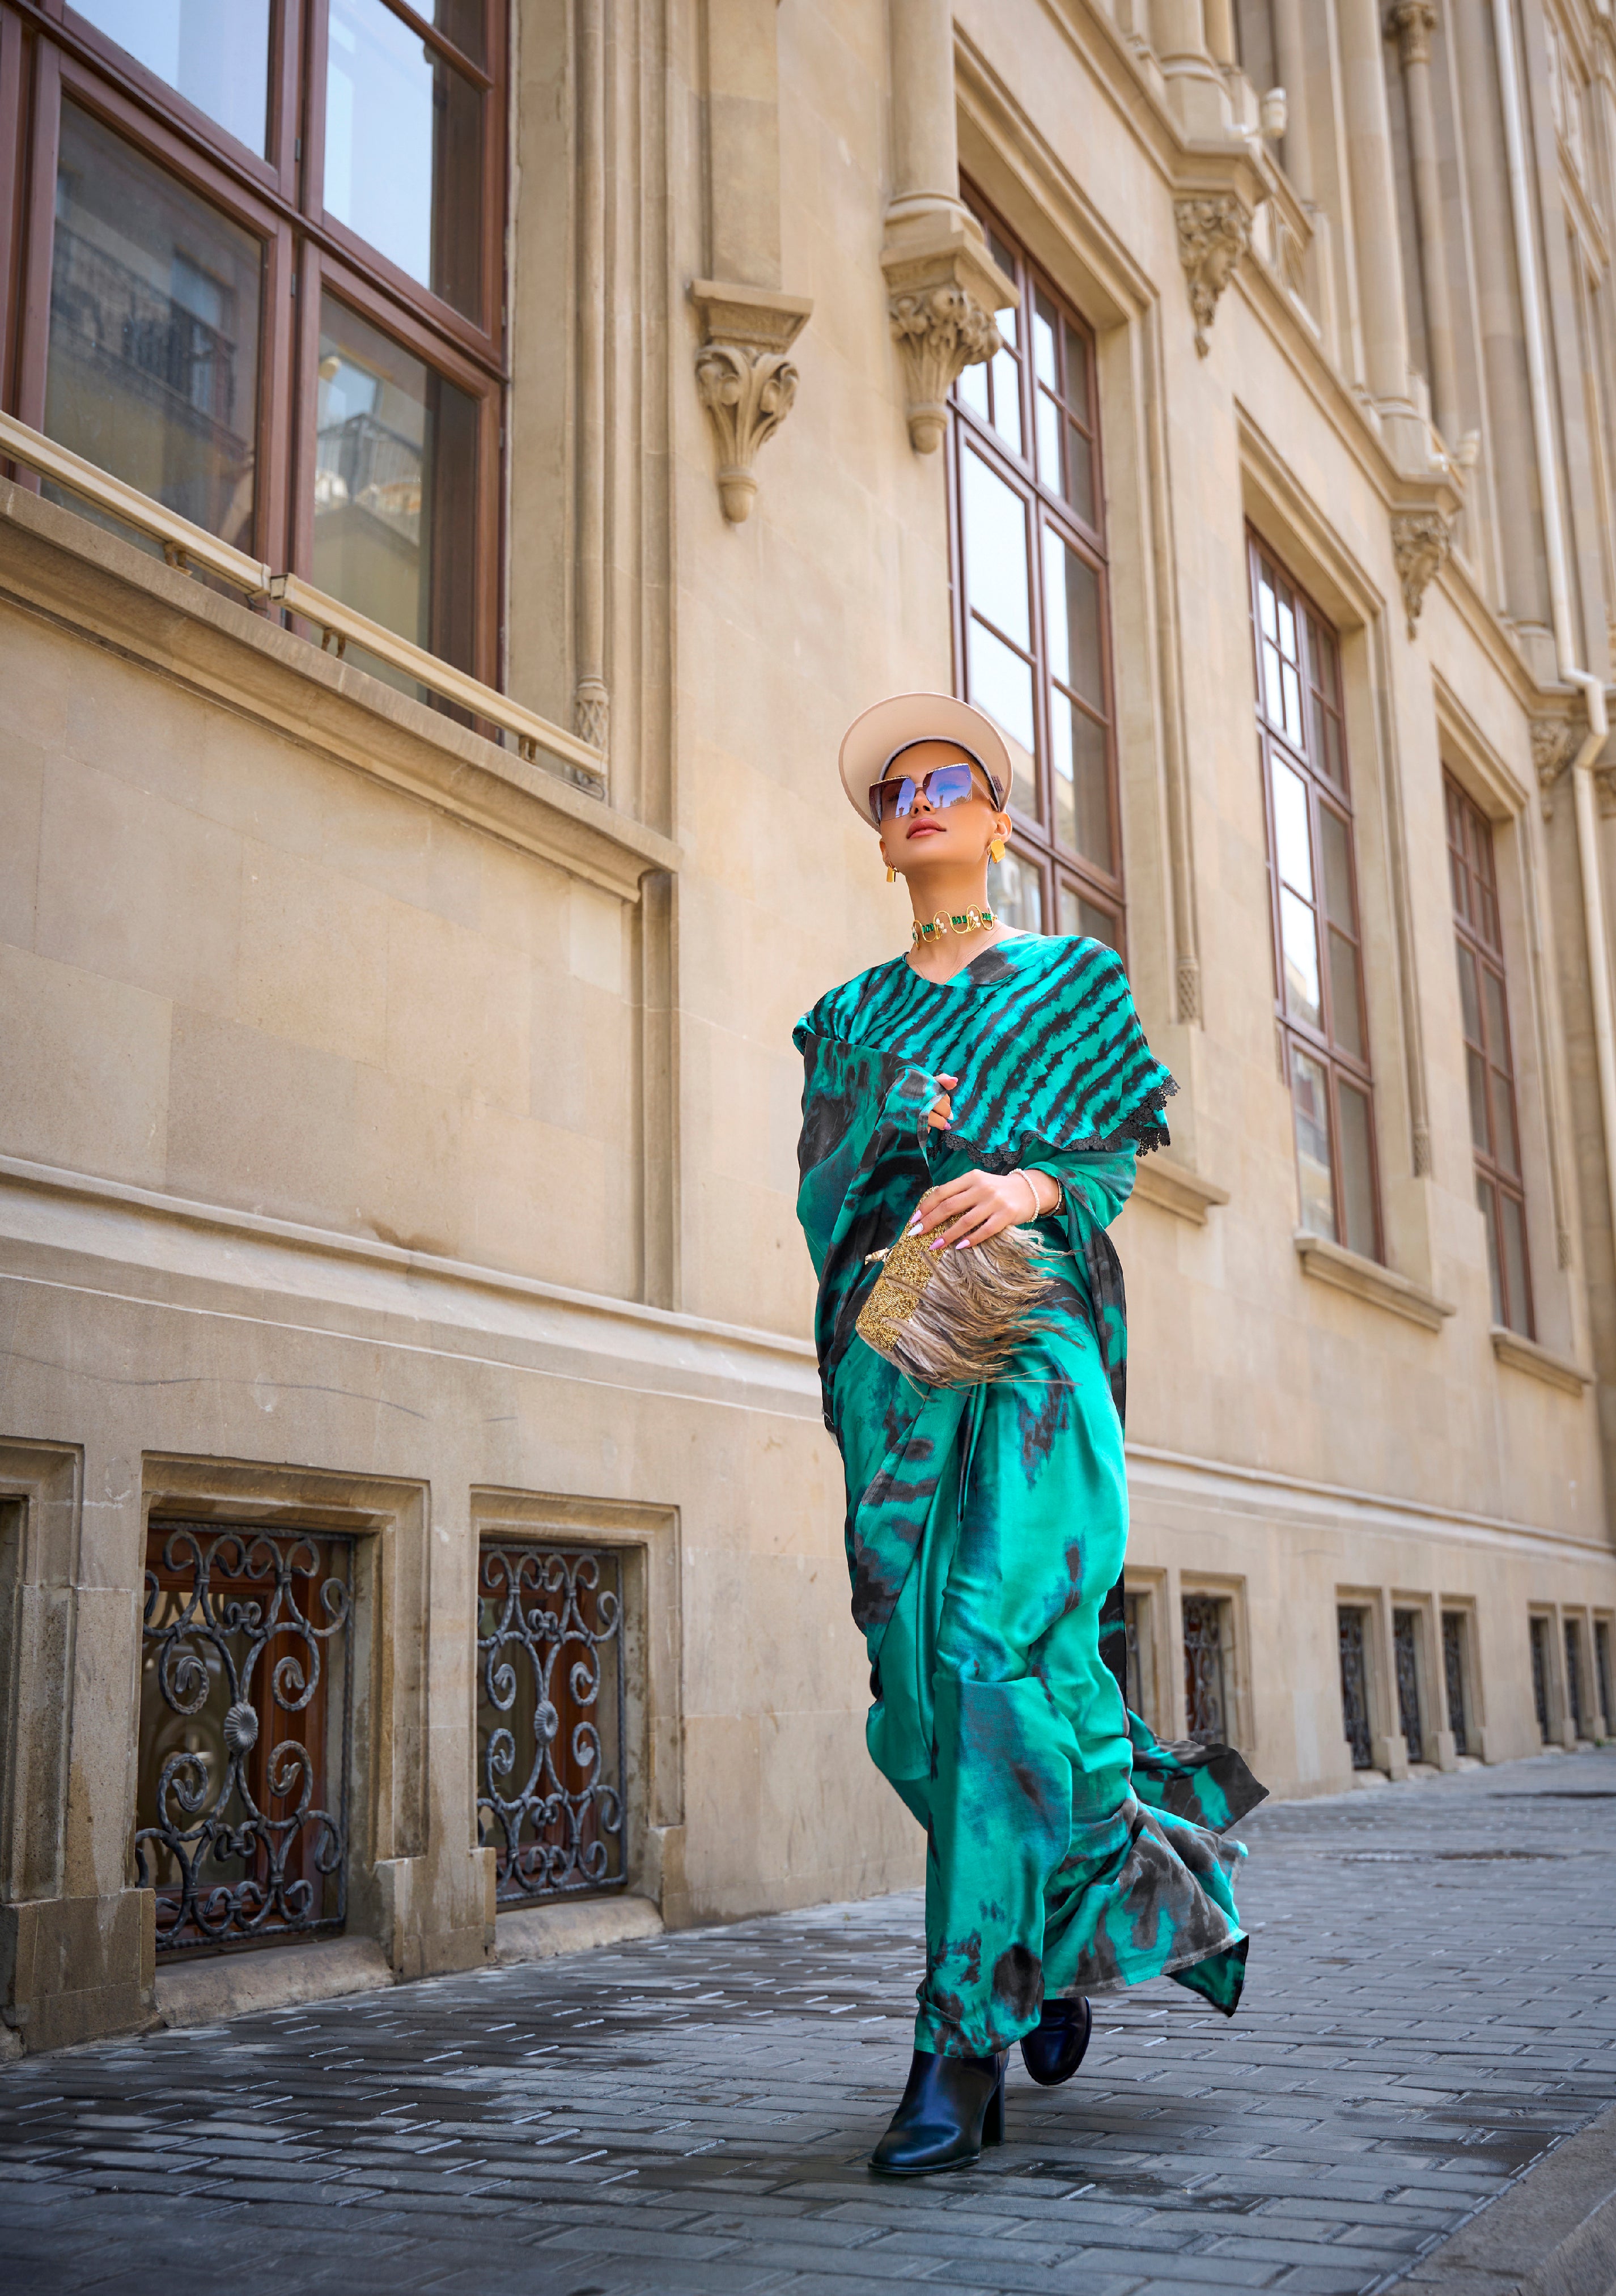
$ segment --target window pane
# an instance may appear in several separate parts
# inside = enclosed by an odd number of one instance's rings
[[[1487,1070],[1482,1056],[1472,1048],[1466,1047],[1467,1080],[1473,1147],[1482,1155],[1490,1155],[1491,1150],[1487,1106]]]
[[[1275,642],[1277,637],[1277,609],[1272,570],[1266,563],[1259,562],[1259,614],[1260,628],[1265,638]]]
[[[1062,460],[1062,437],[1064,425],[1058,406],[1046,391],[1040,390],[1036,396],[1037,437],[1037,463],[1039,477],[1045,485],[1062,494],[1065,492]]]
[[[79,13],[143,65],[254,152],[263,156],[267,145],[270,0],[72,0]]]
[[[1021,756],[1016,759],[1015,804],[1021,811],[1038,814],[1036,775],[1030,762],[1035,744],[1032,669],[1029,665],[973,618],[969,626],[969,699],[989,714],[1021,749]]]
[[[1089,404],[1087,369],[1087,346],[1082,335],[1068,322],[1063,322],[1066,358],[1065,397],[1068,405],[1086,428],[1092,428]]]
[[[471,603],[474,588],[477,402],[329,295],[322,303],[313,565],[315,585],[463,669],[474,667]]]
[[[1495,1069],[1489,1071],[1491,1090],[1495,1158],[1499,1166],[1511,1174],[1519,1174],[1520,1165],[1513,1085],[1509,1077]]]
[[[1497,1194],[1492,1184],[1478,1173],[1476,1183],[1477,1201],[1484,1218],[1491,1293],[1493,1322],[1502,1324],[1506,1321],[1497,1230]]]
[[[1031,645],[1027,529],[1024,500],[992,471],[980,456],[968,450],[963,457],[963,516],[966,594],[971,609],[990,619],[1004,635],[1024,648]],[[1025,745],[1032,748],[1029,719]]]
[[[1273,761],[1272,774],[1276,835],[1276,860],[1281,879],[1310,901],[1315,894],[1307,788],[1301,777],[1276,756]]]
[[[1313,911],[1286,887],[1280,894],[1282,939],[1284,966],[1286,1010],[1317,1029],[1323,1027],[1317,930]]]
[[[62,105],[45,423],[47,435],[236,547],[251,547],[258,399],[258,349],[263,258],[261,244],[70,102]]]
[[[1330,960],[1332,1041],[1361,1060],[1366,1057],[1362,1021],[1358,956],[1357,946],[1333,927],[1327,932]]]
[[[1102,659],[1100,590],[1097,574],[1047,526],[1044,532],[1046,610],[1051,674],[1102,709],[1104,705]]]
[[[1029,933],[1043,931],[1041,882],[1038,871],[1007,850],[1001,863],[990,864],[988,876],[988,901],[997,919]]]
[[[1292,1051],[1292,1089],[1301,1227],[1334,1242],[1336,1230],[1331,1163],[1327,1091],[1325,1071],[1320,1064],[1300,1051]]]
[[[1376,1246],[1369,1104],[1366,1095],[1338,1077],[1338,1101],[1341,1128],[1340,1148],[1341,1201],[1347,1248],[1368,1259],[1376,1257]]]
[[[1462,941],[1456,945],[1464,1036],[1472,1043],[1479,1046],[1483,1042],[1481,1026],[1480,1000],[1476,977],[1477,967],[1474,956]]]
[[[326,212],[366,240],[381,255],[473,319],[480,319],[482,98],[476,87],[436,54],[379,0],[330,0],[324,195]]]
[[[1096,526],[1092,447],[1088,439],[1076,426],[1069,422],[1066,426],[1067,459],[1064,488],[1065,498],[1087,525]]]
[[[1500,1191],[1499,1200],[1505,1295],[1501,1320],[1518,1332],[1530,1334],[1530,1320],[1523,1211],[1517,1199]]]
[[[1118,929],[1114,916],[1088,901],[1072,885],[1062,883],[1056,889],[1060,933],[1095,939],[1114,948],[1118,944]]]
[[[1347,823],[1326,804],[1321,803],[1319,809],[1319,832],[1322,852],[1325,907],[1327,918],[1350,934],[1356,931],[1352,896],[1349,832]]]
[[[435,28],[480,67],[486,64],[485,0],[437,0],[429,10],[424,0],[416,0],[417,12],[429,16]]]
[[[1032,323],[1035,373],[1038,381],[1054,392],[1059,390],[1056,342],[1057,315],[1054,305],[1041,287],[1035,293]]]
[[[1507,1070],[1509,1064],[1509,1041],[1503,981],[1499,976],[1486,966],[1481,966],[1481,972],[1487,1024],[1487,1049],[1492,1062]]]
[[[956,388],[961,402],[985,422],[990,421],[988,364],[980,360],[964,367],[956,381]]]
[[[1105,730],[1057,691],[1051,694],[1051,751],[1056,840],[1108,872],[1114,871]]]
[[[1019,455],[1022,447],[1020,362],[1010,347],[1017,341],[1017,312],[1012,308],[995,314],[996,324],[1005,346],[991,360],[993,426],[1012,451]]]

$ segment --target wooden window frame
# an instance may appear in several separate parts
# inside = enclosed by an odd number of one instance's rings
[[[0,148],[19,154],[12,175],[0,168],[0,280],[6,319],[0,340],[0,404],[37,429],[44,426],[61,104],[65,95],[265,245],[265,270],[259,325],[258,471],[251,554],[275,568],[311,579],[319,295],[324,283],[365,318],[476,400],[478,412],[472,674],[490,687],[499,685],[504,506],[501,472],[507,374],[504,266],[509,0],[484,0],[488,64],[478,67],[404,0],[380,4],[480,89],[484,108],[480,321],[466,317],[324,214],[322,195],[326,0],[270,0],[268,158],[257,153],[115,45],[63,0],[0,0]],[[19,470],[18,482],[37,489],[37,479]]]
[[[1368,1176],[1375,1260],[1384,1262],[1384,1243],[1354,815],[1343,702],[1339,633],[1255,528],[1247,528],[1247,566],[1276,1021],[1283,1044],[1287,1091],[1294,1097],[1293,1055],[1298,1049],[1321,1066],[1327,1081],[1335,1240],[1345,1248],[1348,1238],[1342,1171],[1340,1093],[1342,1080],[1362,1093],[1367,1103]],[[1316,1027],[1288,1009],[1274,787],[1275,758],[1299,774],[1307,792],[1313,876],[1311,906],[1317,931],[1322,1025]],[[1295,735],[1268,714],[1261,645],[1259,571],[1264,563],[1290,589],[1296,609],[1300,731]],[[1351,898],[1350,932],[1326,914],[1320,817],[1326,809],[1344,824]],[[1330,931],[1341,931],[1356,951],[1360,1054],[1337,1036]],[[1339,743],[1342,775],[1339,781],[1314,758],[1312,726],[1321,721],[1310,701],[1328,715]],[[1320,668],[1314,642],[1315,625],[1329,638],[1333,658],[1326,671]]]
[[[1492,1189],[1492,1211],[1478,1207],[1489,1222],[1502,1325],[1530,1339],[1536,1336],[1528,1218],[1523,1172],[1508,1168],[1497,1156],[1495,1078],[1503,1080],[1520,1164],[1522,1132],[1509,1010],[1507,972],[1499,907],[1492,822],[1452,773],[1443,769],[1447,839],[1456,939],[1462,957],[1467,953],[1479,971],[1496,980],[1505,1038],[1501,1062],[1491,1043],[1484,988],[1476,999],[1482,1039],[1478,1044],[1464,1031],[1464,1002],[1461,995],[1461,1029],[1467,1057],[1472,1051],[1481,1059],[1486,1084],[1484,1104],[1489,1145],[1484,1151],[1475,1141],[1472,1111],[1472,1147],[1477,1177]],[[1524,1285],[1523,1321],[1514,1322],[1501,1199],[1511,1199],[1519,1210]],[[1485,863],[1485,874],[1476,867],[1464,832],[1473,834],[1476,851]],[[1456,818],[1461,832],[1456,841]]]
[[[1025,452],[1020,454],[964,401],[956,384],[950,393],[947,465],[955,691],[968,699],[971,603],[966,582],[961,500],[963,455],[973,450],[1022,501],[1028,554],[1031,646],[1026,649],[988,624],[1032,669],[1038,815],[1012,803],[1015,857],[1039,879],[1043,931],[1059,934],[1059,892],[1064,888],[1111,919],[1115,948],[1126,960],[1126,914],[1109,565],[1105,537],[1103,457],[1095,332],[1072,302],[1031,259],[1019,236],[971,186],[964,193],[974,214],[1013,255],[1028,327],[1036,292],[1047,297],[1083,345],[1087,365],[1087,422],[1064,394],[1057,401],[1063,417],[1087,439],[1094,524],[1038,473],[1036,460],[1038,384],[1029,338],[1023,342],[1019,365],[1020,417]],[[1055,842],[1051,725],[1053,677],[1046,623],[1042,536],[1050,529],[1095,573],[1099,603],[1099,652],[1105,714],[1085,709],[1103,729],[1112,871]]]

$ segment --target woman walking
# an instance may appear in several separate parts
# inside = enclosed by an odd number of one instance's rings
[[[906,878],[915,917],[910,950],[827,993],[796,1028],[805,1070],[799,1210],[819,1283],[816,1330],[826,1419],[844,1457],[853,1612],[871,1657],[870,1754],[926,1832],[926,1959],[908,2087],[871,2165],[891,2175],[966,2165],[1002,2136],[1005,2054],[1018,2041],[1032,2078],[1051,2086],[1075,2071],[1088,2039],[1088,1995],[1169,1974],[1232,2014],[1248,1950],[1229,1883],[1240,1850],[1218,1834],[1264,1793],[1229,1749],[1159,1745],[1127,1709],[1101,1642],[1107,1598],[1119,1648],[1127,1505],[1121,1423],[1126,1338],[1120,1268],[1105,1230],[1128,1199],[1136,1155],[1168,1142],[1162,1110],[1174,1085],[1145,1045],[1119,959],[1100,942],[1012,932],[988,909],[987,866],[1009,840],[1012,758],[990,720],[949,697],[909,694],[876,705],[849,729],[840,762],[846,795],[878,834],[888,876]]]

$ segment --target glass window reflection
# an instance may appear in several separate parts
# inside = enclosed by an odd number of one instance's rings
[[[316,586],[457,667],[472,669],[472,606],[475,586],[476,404],[468,395],[329,295],[322,303],[312,580]],[[410,682],[394,675],[390,681],[414,691]]]
[[[262,244],[72,103],[62,107],[44,428],[49,436],[233,545],[250,550],[254,531],[259,317],[264,258]]]
[[[331,0],[328,35],[324,201],[326,212],[367,242],[377,252],[472,319],[481,318],[480,200],[483,101],[480,91],[378,0]]]
[[[141,64],[260,157],[266,154],[271,0],[72,0],[78,12]]]

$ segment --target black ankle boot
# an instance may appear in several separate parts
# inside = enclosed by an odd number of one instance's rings
[[[1038,2027],[1021,2037],[1021,2046],[1024,2064],[1030,2077],[1042,2086],[1054,2086],[1062,2083],[1075,2072],[1084,2057],[1092,2031],[1092,2012],[1088,2001],[1081,1997],[1057,1999],[1046,2003]]]
[[[983,2145],[1004,2141],[1004,2056],[946,2057],[916,2052],[914,2055],[906,2092],[890,2127],[871,2157],[871,2168],[886,2175],[919,2175],[976,2162]]]

